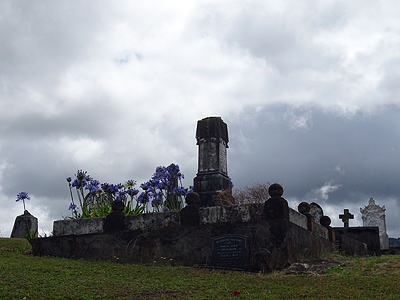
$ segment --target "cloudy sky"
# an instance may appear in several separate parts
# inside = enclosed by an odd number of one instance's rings
[[[25,190],[31,197],[26,208],[39,219],[39,234],[51,232],[53,221],[68,216],[69,192],[65,178],[82,169],[101,182],[119,183],[132,178],[139,183],[148,180],[157,166],[178,163],[186,178],[183,184],[191,186],[197,170],[196,122],[204,117],[219,116],[229,125],[228,171],[237,189],[256,183],[279,182],[285,187],[284,197],[294,209],[300,201],[318,202],[336,226],[342,225],[337,216],[347,207],[356,217],[349,225],[362,226],[360,211],[372,196],[378,205],[385,205],[388,232],[391,237],[400,237],[400,67],[400,3],[396,1],[268,1],[202,1],[30,1],[2,0],[0,4],[0,224],[0,236],[9,236],[16,216],[23,212],[22,203],[14,202],[18,193]]]

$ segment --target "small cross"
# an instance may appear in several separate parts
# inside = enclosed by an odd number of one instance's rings
[[[344,214],[340,214],[339,217],[343,222],[344,223],[344,227],[349,227],[349,221],[350,219],[354,219],[354,215],[350,213],[349,214],[349,209],[344,209]]]

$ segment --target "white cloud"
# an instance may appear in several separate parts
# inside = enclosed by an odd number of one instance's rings
[[[339,189],[341,186],[340,184],[336,184],[335,185],[333,181],[329,181],[324,183],[321,187],[316,188],[310,191],[306,196],[307,200],[310,202],[323,202],[329,199],[329,195]]]

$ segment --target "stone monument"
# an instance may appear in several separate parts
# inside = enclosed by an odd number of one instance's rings
[[[38,231],[38,219],[31,214],[26,210],[25,209],[24,214],[17,216],[12,231],[10,238],[27,238],[31,236],[32,237],[36,236]]]
[[[232,184],[227,172],[227,160],[228,136],[227,124],[219,117],[209,117],[198,121],[197,124],[196,137],[198,148],[198,171],[197,175],[194,179],[194,191],[200,195],[200,201],[199,205],[203,207],[208,206],[215,206],[213,196],[219,192],[232,189]]]
[[[379,231],[380,247],[381,250],[385,250],[389,249],[389,238],[387,234],[386,229],[385,211],[386,209],[384,205],[382,206],[376,205],[374,200],[372,197],[369,199],[369,203],[365,208],[360,208],[360,212],[362,213],[363,227],[379,227]]]

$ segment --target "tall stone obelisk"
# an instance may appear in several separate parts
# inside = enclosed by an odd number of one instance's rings
[[[213,196],[219,192],[225,190],[232,190],[232,184],[227,172],[227,161],[228,135],[227,124],[219,117],[209,117],[198,121],[196,133],[196,137],[198,148],[198,171],[197,175],[194,179],[194,191],[198,193],[200,197],[200,206],[214,206]]]

